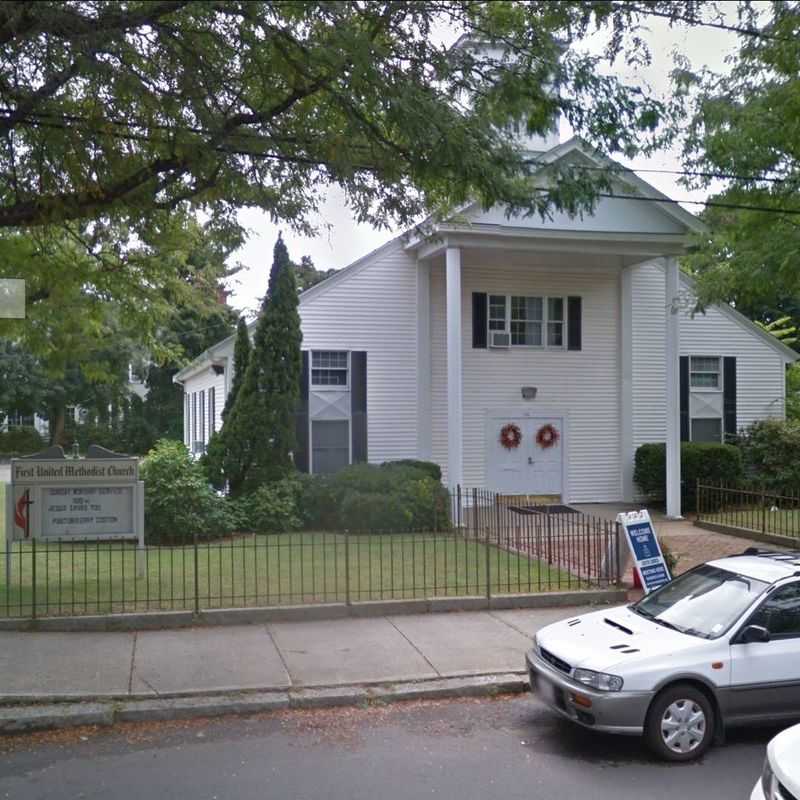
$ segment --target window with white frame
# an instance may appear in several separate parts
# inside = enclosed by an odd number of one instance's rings
[[[711,442],[718,443],[723,441],[723,389],[722,358],[718,356],[689,356],[690,425],[690,440],[694,442]]]
[[[542,331],[544,320],[544,306],[543,299],[539,297],[525,297],[514,296],[510,297],[511,312],[510,323],[511,345],[541,346],[543,344]]]
[[[693,390],[706,390],[721,391],[722,387],[721,370],[721,358],[718,356],[690,356],[690,388]]]
[[[311,351],[311,386],[315,388],[328,388],[335,387],[344,388],[348,386],[348,351]]]
[[[215,387],[210,387],[208,391],[208,417],[209,441],[215,430],[216,404]]]
[[[563,348],[565,343],[564,329],[565,321],[565,302],[563,297],[549,297],[547,300],[547,346],[555,348]]]
[[[507,330],[506,309],[506,295],[489,295],[488,330],[504,332]]]
[[[565,348],[566,304],[564,297],[498,295],[488,295],[488,331],[504,331],[510,334],[511,346],[521,346],[560,349]]]

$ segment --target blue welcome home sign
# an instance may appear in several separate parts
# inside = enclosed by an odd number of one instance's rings
[[[634,564],[640,576],[643,589],[647,595],[672,580],[671,575],[656,535],[651,519],[647,510],[625,513],[620,513],[617,518],[623,529],[634,560]]]

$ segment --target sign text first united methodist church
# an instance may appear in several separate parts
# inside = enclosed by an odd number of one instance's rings
[[[121,483],[129,483],[138,481],[138,464],[130,459],[115,460],[110,459],[88,463],[77,461],[71,462],[62,460],[54,461],[12,461],[12,484],[52,484],[100,482]]]

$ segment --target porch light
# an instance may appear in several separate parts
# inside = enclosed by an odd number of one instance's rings
[[[537,393],[537,387],[527,386],[521,387],[522,400],[535,400]]]

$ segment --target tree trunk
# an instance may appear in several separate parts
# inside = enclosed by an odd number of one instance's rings
[[[66,418],[66,409],[64,403],[60,403],[52,409],[50,416],[50,444],[64,446],[66,443],[65,422]]]

